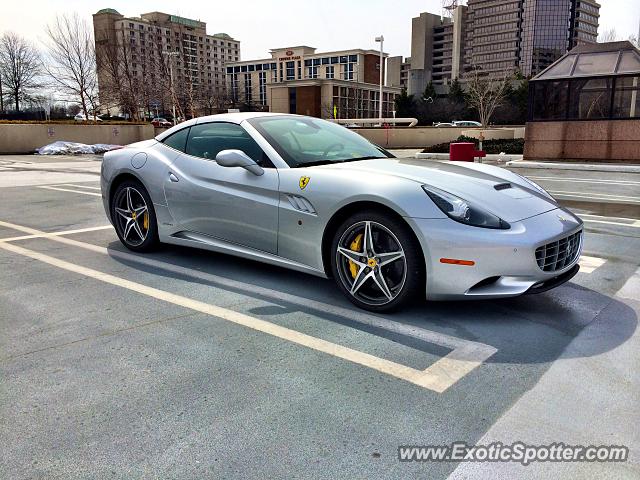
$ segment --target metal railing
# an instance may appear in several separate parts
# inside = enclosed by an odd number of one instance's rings
[[[409,127],[413,127],[417,125],[418,121],[416,118],[398,118],[386,117],[384,118],[365,118],[343,119],[330,119],[330,121],[343,125],[354,126],[379,126],[387,124],[396,126],[401,125]]]

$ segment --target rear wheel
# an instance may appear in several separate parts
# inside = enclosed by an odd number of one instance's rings
[[[337,230],[332,243],[332,269],[334,277],[339,287],[352,302],[361,308],[373,311],[392,311],[416,298],[423,298],[424,284],[424,263],[419,244],[408,226],[392,216],[371,211],[355,214],[345,221]]]
[[[111,208],[111,216],[119,239],[128,249],[139,252],[151,251],[158,244],[157,221],[150,196],[142,184],[132,180],[127,180],[119,185],[114,193]]]

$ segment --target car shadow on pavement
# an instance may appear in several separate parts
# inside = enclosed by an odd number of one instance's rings
[[[580,350],[580,355],[585,357],[594,356],[616,348],[633,335],[638,323],[636,312],[620,300],[572,283],[567,283],[551,291],[507,299],[446,302],[418,301],[398,312],[383,315],[371,314],[392,321],[491,345],[499,350],[484,363],[535,364],[551,362],[558,358],[570,342],[588,325],[597,318],[604,316],[609,324],[607,336],[589,343],[586,349]],[[276,291],[345,308],[358,313],[366,313],[351,304],[338,290],[333,281],[278,267],[233,256],[191,248],[167,245],[161,247],[157,252],[140,256],[244,283],[245,288],[233,288],[187,275],[183,275],[112,256],[113,260],[141,271],[219,288],[254,298],[268,301],[272,305],[253,307],[247,313],[276,320],[278,316],[296,312],[319,314],[323,319],[358,329],[432,354],[445,355],[449,349],[411,337],[361,323],[345,316],[330,314],[308,307],[252,292],[252,286],[267,287]],[[120,243],[114,241],[107,247],[111,251],[124,251]]]

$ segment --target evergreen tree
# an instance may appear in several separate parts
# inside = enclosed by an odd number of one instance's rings
[[[465,103],[465,94],[459,81],[458,78],[454,78],[450,86],[448,97],[451,102],[456,103]]]
[[[437,95],[435,88],[432,81],[430,81],[427,85],[424,91],[423,96],[423,100],[427,102],[430,97],[433,101],[434,100],[436,99]]]
[[[407,95],[407,91],[404,87],[401,93],[396,99],[395,104],[396,116],[401,118],[406,117],[415,117],[415,104],[414,95]]]

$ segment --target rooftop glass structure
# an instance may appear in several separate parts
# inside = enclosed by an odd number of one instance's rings
[[[588,120],[625,119],[640,118],[640,51],[629,42],[625,41],[590,45],[577,46],[531,80],[529,95],[529,121]]]

